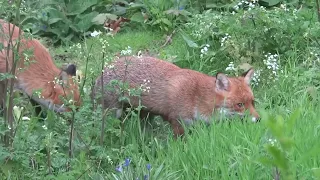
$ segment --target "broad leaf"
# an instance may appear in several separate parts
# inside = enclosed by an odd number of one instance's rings
[[[117,20],[117,18],[118,16],[113,14],[107,13],[102,13],[104,14],[99,14],[95,16],[92,20],[93,23],[96,24],[104,24],[105,21],[109,19],[113,20]]]

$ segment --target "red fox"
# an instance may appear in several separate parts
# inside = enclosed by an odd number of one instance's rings
[[[228,117],[232,117],[236,115],[244,116],[245,110],[249,110],[250,114],[254,117],[251,119],[255,122],[259,120],[259,115],[256,111],[254,105],[254,96],[250,87],[250,81],[254,71],[253,69],[248,70],[242,77],[228,77],[222,73],[217,73],[215,78],[190,69],[183,69],[171,63],[152,57],[142,57],[126,56],[120,58],[104,69],[103,76],[104,93],[102,97],[104,100],[105,108],[115,108],[117,119],[121,116],[123,109],[130,105],[134,107],[139,106],[139,97],[133,96],[129,96],[129,92],[125,91],[124,95],[129,98],[129,102],[125,102],[124,107],[118,100],[121,94],[117,93],[118,89],[111,89],[106,87],[113,80],[120,80],[128,83],[130,88],[135,88],[140,87],[142,90],[141,97],[141,105],[144,106],[142,116],[146,116],[147,112],[153,115],[159,115],[171,124],[175,138],[184,134],[184,130],[179,121],[182,120],[187,124],[191,124],[196,120],[202,120],[210,124],[211,117],[215,115],[224,115]],[[92,96],[96,98],[101,91],[101,77],[97,77]],[[99,98],[96,99],[100,102]]]
[[[60,97],[69,97],[72,101],[68,100],[78,107],[81,105],[81,101],[78,86],[73,80],[73,78],[76,74],[76,66],[73,64],[68,65],[65,69],[60,69],[56,67],[47,49],[36,39],[26,39],[22,36],[24,33],[19,34],[20,29],[12,24],[0,19],[0,44],[4,45],[3,49],[0,48],[0,73],[6,73],[6,63],[8,60],[9,70],[10,71],[13,65],[12,49],[9,50],[9,57],[8,52],[9,38],[11,36],[13,44],[17,43],[19,36],[21,37],[20,43],[19,56],[20,60],[16,69],[16,78],[14,82],[14,88],[21,91],[29,96],[33,105],[38,104],[57,112],[61,112],[70,111],[71,109],[65,106]],[[2,106],[4,102],[4,81],[0,81],[0,88],[1,90],[0,95]],[[40,90],[41,94],[35,95],[32,92]],[[31,55],[26,50],[32,52]],[[13,32],[12,36],[10,34]]]

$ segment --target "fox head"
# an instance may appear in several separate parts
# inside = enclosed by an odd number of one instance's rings
[[[254,96],[250,86],[250,82],[252,77],[255,71],[251,68],[240,77],[228,77],[222,73],[217,73],[216,78],[216,83],[215,81],[216,86],[215,88],[218,95],[223,98],[220,108],[220,113],[223,113],[226,117],[230,117],[236,115],[240,115],[240,117],[243,117],[246,110],[248,110],[252,116],[252,122],[256,122],[260,120],[259,114],[256,112],[254,104]]]
[[[69,64],[68,66],[64,67],[61,68],[60,74],[56,77],[54,81],[52,81],[48,82],[48,84],[46,88],[42,89],[41,94],[42,98],[37,98],[36,96],[32,96],[35,101],[48,108],[57,112],[68,112],[72,110],[67,106],[73,104],[74,105],[78,108],[81,104],[80,92],[79,91],[78,83],[76,79],[76,66],[73,64]]]
[[[53,101],[53,104],[55,104],[59,105],[64,104],[62,98],[67,98],[64,100],[68,100],[68,104],[73,104],[77,107],[81,105],[81,102],[79,88],[78,83],[76,79],[76,67],[74,64],[70,64],[65,67],[61,67],[61,73],[60,73],[58,83],[55,83],[54,88],[55,94],[56,92],[56,97]],[[66,107],[64,110],[66,111],[70,111],[71,109]]]

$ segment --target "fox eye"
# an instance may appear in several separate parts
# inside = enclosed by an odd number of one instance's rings
[[[240,108],[244,107],[244,103],[239,103],[237,104],[238,108]]]

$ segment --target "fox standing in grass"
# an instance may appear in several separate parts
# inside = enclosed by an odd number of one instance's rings
[[[56,67],[47,49],[36,39],[27,39],[23,38],[23,32],[19,33],[20,29],[12,24],[0,19],[0,44],[4,44],[4,48],[0,50],[0,73],[6,73],[7,62],[9,71],[10,73],[13,66],[12,48],[8,50],[7,46],[11,48],[10,36],[12,40],[12,44],[16,45],[20,36],[19,62],[17,63],[16,72],[16,78],[14,82],[14,88],[20,90],[29,96],[33,105],[39,104],[57,112],[61,112],[70,111],[70,109],[64,105],[63,101],[59,98],[64,97],[69,97],[75,105],[78,106],[81,104],[80,95],[77,84],[73,80],[73,76],[75,76],[76,70],[76,66],[72,64],[62,70]],[[4,81],[0,81],[0,90],[1,106],[5,102],[4,99],[5,86]],[[41,94],[39,95],[32,95],[35,90],[40,90]],[[32,52],[30,57],[26,56],[26,50],[30,50]],[[36,112],[39,113],[39,108]]]
[[[136,108],[139,104],[139,97],[128,96],[128,91],[123,94],[130,98],[130,102],[125,102],[125,107],[118,101],[120,94],[112,90],[108,90],[106,86],[113,80],[120,80],[128,83],[130,88],[135,88],[139,87],[143,84],[143,91],[141,95],[141,105],[144,106],[142,116],[146,116],[148,112],[154,115],[159,115],[171,124],[175,137],[184,134],[184,130],[179,121],[182,120],[187,124],[192,124],[193,121],[200,120],[210,123],[212,116],[223,115],[230,117],[237,115],[244,116],[245,110],[249,110],[250,114],[253,116],[252,120],[256,122],[260,118],[254,107],[254,96],[250,87],[250,81],[254,71],[250,69],[242,77],[228,77],[224,74],[220,73],[213,77],[188,69],[183,69],[171,63],[152,57],[141,57],[128,56],[117,59],[115,62],[104,69],[103,77],[104,93],[102,97],[104,100],[105,108],[116,108],[117,119],[121,116],[123,109],[131,105]],[[95,88],[92,95],[96,96],[101,92],[101,77],[97,77]]]

